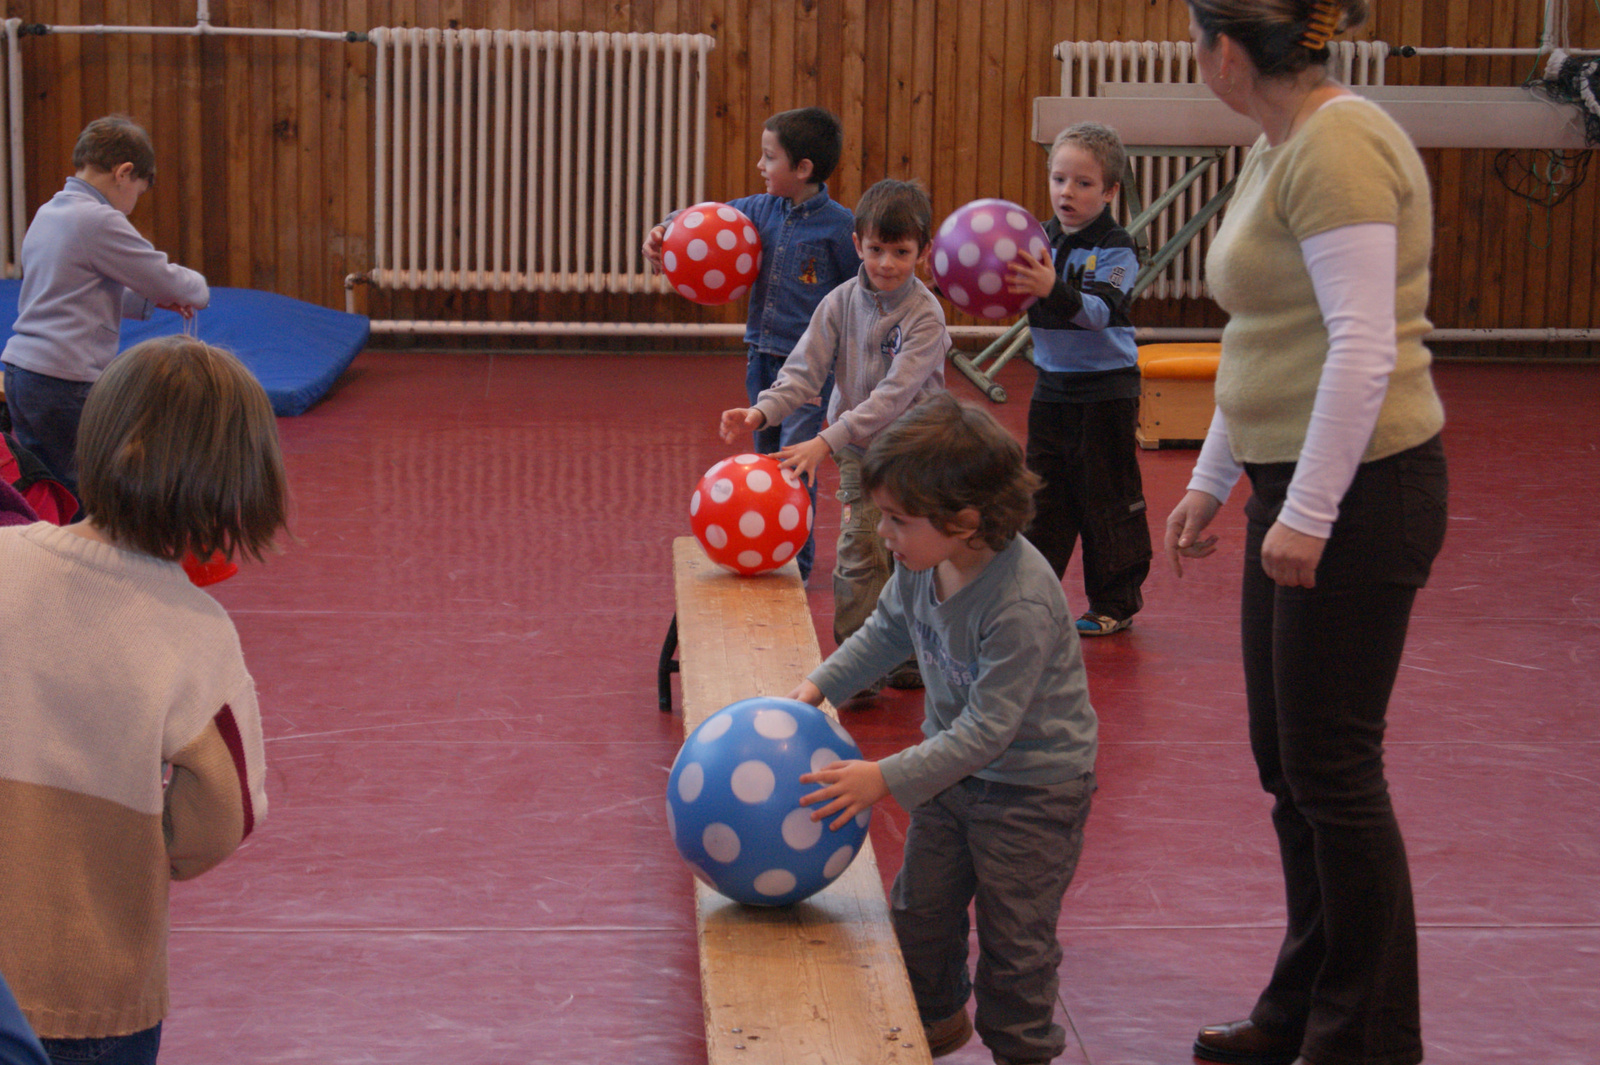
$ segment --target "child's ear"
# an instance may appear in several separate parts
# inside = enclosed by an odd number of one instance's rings
[[[968,540],[976,535],[982,525],[982,514],[976,507],[967,507],[956,513],[952,523],[952,534]]]
[[[809,159],[801,159],[794,165],[793,170],[796,176],[806,183],[811,183],[814,170],[814,163]]]

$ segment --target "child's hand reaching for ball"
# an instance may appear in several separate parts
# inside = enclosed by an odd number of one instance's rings
[[[721,416],[719,434],[726,443],[735,443],[743,434],[761,429],[766,424],[765,416],[758,408],[737,408],[724,411]]]
[[[775,456],[781,464],[793,470],[802,477],[813,477],[816,469],[831,453],[829,446],[818,436],[809,440],[789,445],[776,452]]]
[[[853,760],[833,763],[799,778],[802,784],[823,784],[822,788],[800,798],[801,805],[827,803],[811,812],[811,821],[821,821],[838,814],[829,827],[836,831],[890,793],[877,761]]]

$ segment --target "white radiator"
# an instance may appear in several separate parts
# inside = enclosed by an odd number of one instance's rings
[[[1060,96],[1101,96],[1102,86],[1111,83],[1199,83],[1191,42],[1124,42],[1082,41],[1057,43],[1053,53],[1061,63]],[[1151,222],[1147,236],[1151,247],[1159,248],[1235,174],[1241,151],[1234,148]],[[1144,293],[1155,298],[1204,297],[1202,264],[1217,224],[1215,220],[1188,244]],[[1330,72],[1347,85],[1383,84],[1385,61],[1390,47],[1380,42],[1333,42]],[[1183,174],[1193,159],[1183,157],[1140,155],[1132,159],[1140,203],[1150,204]]]
[[[0,150],[0,277],[15,278],[20,276],[20,247],[26,229],[25,176],[22,125],[22,105],[23,101],[22,66],[18,45],[19,18],[4,21],[5,43],[3,54],[3,68],[0,72]]]
[[[705,163],[706,59],[713,37],[688,35],[379,28],[367,34],[376,48],[374,79],[374,223],[371,270],[360,278],[387,288],[619,293],[667,290],[664,281],[650,274],[639,249],[648,227],[670,211],[703,198]]]

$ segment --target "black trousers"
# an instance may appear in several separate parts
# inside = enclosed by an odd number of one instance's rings
[[[1121,620],[1132,617],[1143,607],[1142,584],[1149,572],[1152,550],[1135,437],[1139,401],[1135,398],[1081,403],[1032,403],[1029,413],[1026,464],[1046,482],[1035,496],[1036,513],[1025,534],[1049,561],[1059,579],[1064,574],[1077,541],[1082,538],[1084,580],[1088,611]]]
[[[1302,1054],[1318,1065],[1414,1065],[1422,1060],[1415,923],[1407,857],[1384,774],[1383,743],[1388,703],[1403,651],[1412,604],[1444,539],[1448,479],[1438,437],[1409,451],[1361,466],[1345,497],[1311,589],[1278,587],[1261,569],[1261,544],[1282,506],[1295,464],[1246,466],[1254,491],[1249,503],[1242,600],[1242,637],[1251,744],[1263,788],[1271,794],[1286,891],[1287,929],[1271,979],[1250,1016],[1257,1026],[1277,1034],[1303,1035]]]

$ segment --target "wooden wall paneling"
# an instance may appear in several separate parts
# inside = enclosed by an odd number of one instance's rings
[[[793,4],[772,3],[770,17],[770,52],[768,74],[770,85],[768,96],[770,103],[766,113],[760,116],[752,116],[758,123],[771,114],[804,105],[810,101],[801,99],[795,66],[796,21]]]
[[[840,96],[838,114],[845,132],[845,142],[840,163],[830,184],[831,194],[844,204],[854,206],[864,187],[864,156],[861,133],[865,123],[867,80],[866,44],[868,31],[867,18],[867,0],[842,0],[840,23]]]
[[[885,23],[887,47],[883,65],[883,152],[880,158],[884,176],[901,180],[926,179],[926,175],[917,173],[912,167],[911,86],[914,79],[914,37],[915,17],[914,2],[887,5],[888,13]]]
[[[889,156],[888,109],[889,57],[893,50],[886,5],[869,5],[861,45],[864,105],[859,133],[853,137],[846,131],[847,142],[853,141],[856,157],[857,187],[853,199],[849,201],[851,207],[871,185],[890,174]]]
[[[936,5],[933,0],[915,0],[914,11],[907,48],[912,54],[909,83],[907,89],[910,99],[908,129],[910,138],[909,171],[918,177],[931,190],[936,157],[933,148],[934,111],[936,102],[934,86],[936,54],[934,42],[936,30]],[[940,205],[934,201],[933,206],[936,221],[940,215]]]
[[[934,0],[935,24],[933,51],[933,119],[932,156],[939,161],[930,177],[930,194],[937,218],[947,214],[955,203],[954,169],[949,164],[960,133],[956,112],[962,90],[958,77],[958,44],[960,37],[958,29],[962,8],[958,0]]]

